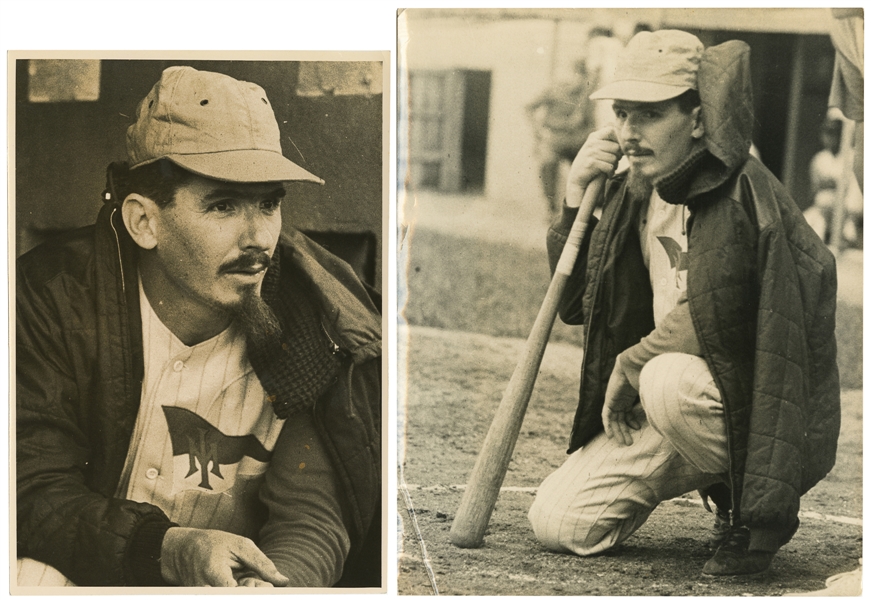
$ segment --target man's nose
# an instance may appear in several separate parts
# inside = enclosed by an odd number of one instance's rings
[[[273,233],[270,220],[258,208],[246,211],[242,234],[241,245],[245,248],[254,248],[262,250],[271,250],[275,242],[275,237]]]
[[[639,137],[639,133],[635,119],[634,120],[631,116],[624,119],[619,129],[619,137],[625,141],[637,141]]]

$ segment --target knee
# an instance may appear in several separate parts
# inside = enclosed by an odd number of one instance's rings
[[[527,515],[534,534],[537,540],[548,549],[554,551],[562,550],[559,540],[559,525],[554,526],[563,520],[555,502],[550,498],[546,490],[539,489]]]
[[[639,377],[639,396],[647,417],[654,429],[667,439],[675,425],[673,417],[682,399],[695,395],[699,389],[705,390],[712,377],[703,358],[687,354],[675,353],[667,353],[655,357],[644,366]]]
[[[547,549],[554,552],[571,553],[581,556],[589,556],[597,554],[615,545],[621,539],[619,535],[621,527],[620,522],[612,522],[608,519],[601,519],[585,510],[552,501],[546,493],[537,496],[528,513],[528,517],[536,539]]]

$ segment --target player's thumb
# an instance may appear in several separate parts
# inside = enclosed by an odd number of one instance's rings
[[[247,547],[245,552],[239,557],[245,565],[256,572],[262,580],[266,581],[277,587],[283,587],[289,583],[289,579],[280,573],[271,560],[256,547]]]

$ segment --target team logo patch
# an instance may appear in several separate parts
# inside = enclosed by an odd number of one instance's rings
[[[168,406],[162,406],[166,419],[172,447],[173,456],[189,455],[189,468],[185,480],[200,472],[200,480],[198,487],[208,490],[214,489],[210,474],[223,480],[224,476],[221,471],[221,465],[234,465],[243,460],[246,456],[260,462],[269,462],[272,453],[266,449],[254,434],[234,436],[224,434],[205,419],[195,413],[183,408]]]
[[[662,245],[668,257],[671,268],[675,270],[675,280],[674,284],[676,289],[682,289],[685,285],[685,273],[688,269],[688,263],[689,261],[687,252],[684,252],[680,244],[675,240],[669,237],[663,236],[656,237]],[[681,277],[683,272],[684,277],[682,281]]]
[[[681,245],[671,237],[659,236],[658,239],[661,243],[668,256],[671,267],[672,268],[678,271],[685,271],[688,267],[688,256],[686,252],[683,252]]]

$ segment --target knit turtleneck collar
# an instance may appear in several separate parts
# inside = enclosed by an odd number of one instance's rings
[[[699,144],[690,154],[675,170],[653,183],[662,199],[671,204],[686,204],[693,199],[722,185],[744,161],[730,167],[712,153],[705,145]]]
[[[662,199],[671,204],[684,204],[687,199],[693,179],[699,165],[708,153],[707,149],[701,145],[696,145],[694,149],[684,161],[673,171],[654,182],[654,186]]]
[[[281,264],[280,251],[276,251],[273,261],[264,279],[261,296],[281,323],[281,331],[272,332],[259,342],[249,337],[247,345],[249,359],[271,401],[278,418],[285,418],[309,407],[335,380],[341,360],[335,345],[326,333],[321,322],[317,305],[308,294],[304,280],[293,268],[293,264]]]

